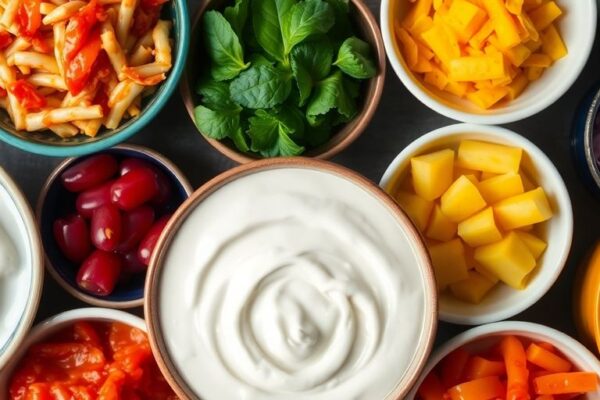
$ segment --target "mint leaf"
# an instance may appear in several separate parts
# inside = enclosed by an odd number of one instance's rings
[[[296,80],[300,95],[299,106],[304,105],[310,96],[314,83],[323,79],[330,73],[333,56],[333,47],[327,39],[324,37],[317,41],[304,42],[298,45],[292,50],[291,57],[291,66],[293,74]]]
[[[284,54],[288,55],[294,46],[300,43],[311,35],[318,34],[324,34],[332,27],[335,21],[335,16],[333,10],[330,5],[322,0],[302,0],[294,5],[288,13],[284,14],[281,26],[282,36],[283,36]]]
[[[292,136],[302,136],[304,129],[301,113],[287,107],[278,112],[274,111],[257,110],[254,116],[249,118],[249,126],[248,133],[251,139],[251,149],[266,157],[285,156],[293,156],[301,154],[305,149],[293,141]]]
[[[230,6],[225,8],[223,13],[225,17],[239,38],[243,36],[244,29],[247,19],[249,10],[249,6],[250,0],[236,0],[234,6]]]
[[[318,125],[323,118],[332,110],[336,110],[342,115],[349,119],[353,118],[356,114],[357,110],[355,101],[353,97],[353,90],[349,87],[343,75],[340,71],[335,71],[333,74],[318,83],[307,107],[306,115],[308,120],[311,125]]]
[[[196,89],[197,93],[201,96],[203,105],[213,110],[232,110],[239,109],[239,106],[232,101],[229,91],[229,85],[224,82],[219,82],[212,80],[207,80],[199,83]]]
[[[268,58],[263,55],[259,53],[254,53],[249,56],[249,61],[251,64],[251,66],[266,65],[271,66],[274,64]]]
[[[204,15],[203,24],[205,43],[208,53],[212,61],[211,70],[211,74],[214,79],[218,81],[222,81],[234,78],[243,70],[245,70],[250,65],[244,62],[244,57],[242,48],[238,38],[228,21],[218,11],[209,11]]]
[[[205,136],[215,139],[220,140],[224,139],[235,132],[240,128],[240,109],[230,111],[224,110],[212,110],[204,106],[200,105],[195,108],[195,121],[198,128]]]
[[[271,108],[284,102],[290,94],[291,88],[291,75],[287,72],[269,65],[256,65],[243,72],[234,80],[230,83],[230,94],[233,100],[244,107],[253,109],[266,108]]]
[[[335,17],[335,23],[328,33],[328,36],[336,41],[340,41],[352,35],[352,30],[350,12],[349,0],[325,0],[333,9]]]
[[[373,77],[377,73],[377,69],[373,61],[370,56],[370,48],[369,44],[355,37],[352,37],[345,40],[339,49],[337,58],[333,65],[335,65],[348,75],[357,79],[367,79]]]
[[[251,4],[253,26],[256,39],[262,48],[275,59],[282,62],[285,58],[283,41],[281,29],[281,23],[284,15],[288,13],[295,3],[295,0],[253,0]]]
[[[240,126],[239,128],[234,131],[233,131],[231,135],[229,135],[232,140],[237,148],[241,151],[245,153],[249,151],[249,146],[246,137],[243,132]]]

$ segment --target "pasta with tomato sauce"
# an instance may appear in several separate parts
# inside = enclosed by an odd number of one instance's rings
[[[164,80],[172,65],[170,33],[172,22],[160,19],[161,9],[165,0],[0,0],[0,107],[7,111],[16,129],[31,132],[49,130],[65,139],[82,133],[93,138],[103,128],[116,129],[125,118],[132,118],[141,114],[142,98],[152,94],[156,86]]]

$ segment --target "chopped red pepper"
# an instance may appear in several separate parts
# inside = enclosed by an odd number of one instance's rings
[[[42,23],[41,11],[40,10],[41,0],[21,0],[21,4],[17,12],[16,20],[21,34],[27,37],[31,37],[36,34]]]
[[[68,63],[65,74],[66,74],[66,83],[72,95],[76,95],[80,93],[87,84],[92,72],[92,68],[101,51],[101,42],[99,29],[96,29],[89,34],[89,39],[72,60]]]
[[[0,50],[4,49],[10,45],[13,41],[14,39],[12,35],[7,31],[3,30],[0,30]]]
[[[8,89],[17,99],[23,108],[27,110],[38,109],[46,106],[46,99],[37,92],[34,86],[25,80],[21,79],[14,82],[8,85]]]
[[[31,39],[31,41],[33,48],[36,52],[48,54],[52,53],[53,49],[51,45],[49,43],[48,39],[44,38],[38,31]]]
[[[132,34],[138,37],[142,37],[145,34],[151,29],[155,26],[159,19],[161,10],[160,5],[156,6],[146,7],[138,7],[134,14],[134,19],[132,27]]]
[[[97,0],[91,0],[88,4],[80,9],[77,14],[70,19],[67,25],[65,33],[64,54],[65,60],[68,62],[74,59],[78,53],[85,45],[96,23],[100,20],[99,16],[102,12],[102,7],[97,5]]]
[[[101,106],[103,111],[103,115],[108,115],[110,112],[110,108],[108,104],[108,102],[109,98],[104,85],[103,85],[98,88],[98,89],[92,102],[92,104],[100,105]]]

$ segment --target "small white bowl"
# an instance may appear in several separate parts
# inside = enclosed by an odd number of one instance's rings
[[[552,286],[562,271],[570,250],[573,232],[573,217],[571,201],[563,179],[550,159],[534,144],[523,136],[503,128],[483,125],[457,124],[435,130],[420,137],[404,149],[391,163],[381,179],[380,186],[389,193],[393,192],[395,186],[404,176],[407,171],[412,157],[443,148],[456,147],[461,140],[467,139],[478,140],[520,147],[524,150],[521,167],[533,181],[544,189],[554,212],[552,219],[540,225],[542,235],[548,245],[538,264],[526,289],[518,291],[503,284],[497,285],[483,300],[480,304],[472,304],[461,301],[448,294],[440,295],[439,300],[440,309],[439,313],[440,319],[447,322],[469,325],[478,325],[507,319],[525,310],[538,301]]]
[[[81,308],[60,313],[42,322],[34,327],[5,368],[0,369],[0,393],[7,394],[10,379],[15,368],[32,345],[41,341],[56,332],[80,320],[87,320],[113,322],[120,322],[146,332],[146,325],[143,319],[123,311],[104,308]]]
[[[562,96],[572,85],[579,76],[589,57],[594,43],[597,23],[597,7],[596,0],[559,0],[558,3],[564,12],[558,23],[558,27],[570,54],[557,62],[543,74],[541,78],[530,84],[518,98],[508,103],[500,105],[489,110],[482,110],[468,101],[424,85],[408,68],[404,60],[394,32],[394,20],[403,18],[412,3],[406,0],[382,0],[380,20],[382,34],[387,55],[394,70],[407,89],[423,103],[433,110],[447,117],[464,122],[483,124],[504,124],[527,118],[547,108]]]
[[[15,246],[18,255],[16,268],[0,280],[0,371],[17,350],[26,336],[34,320],[41,296],[44,277],[43,253],[40,236],[29,204],[20,189],[7,173],[0,166],[0,226],[6,233]]]
[[[409,395],[407,400],[413,400],[419,387],[425,378],[438,363],[453,351],[464,346],[467,350],[471,349],[475,351],[487,348],[496,343],[499,336],[508,335],[513,335],[531,340],[550,343],[560,351],[574,365],[574,370],[594,372],[600,375],[600,361],[586,348],[580,343],[566,334],[552,328],[542,325],[528,322],[512,321],[504,321],[473,328],[460,334],[447,342],[434,352]],[[590,400],[600,400],[600,391],[584,395],[581,399]]]

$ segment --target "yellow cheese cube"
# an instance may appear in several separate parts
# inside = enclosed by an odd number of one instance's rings
[[[520,175],[516,173],[511,172],[506,174],[500,175],[480,182],[478,188],[481,194],[488,204],[493,204],[504,199],[524,192],[523,184]]]
[[[507,230],[515,229],[524,226],[539,223],[547,220],[551,218],[553,213],[543,188],[539,188],[505,199],[493,205],[496,218],[501,227]]]
[[[406,29],[410,29],[421,17],[429,15],[430,11],[432,7],[432,0],[416,0],[407,15],[402,22],[402,24]]]
[[[449,66],[451,60],[460,57],[461,54],[459,45],[453,33],[443,26],[444,25],[434,23],[434,25],[428,30],[422,33],[421,37],[438,58],[444,65]]]
[[[544,71],[544,68],[538,67],[526,67],[525,70],[525,74],[528,80],[530,81],[534,81],[540,78]]]
[[[511,83],[507,86],[508,92],[507,97],[509,100],[513,100],[519,96],[522,93],[529,83],[529,81],[524,74],[521,73],[515,77]]]
[[[529,16],[535,27],[538,31],[542,31],[552,24],[561,14],[562,16],[562,11],[554,1],[549,1],[537,8],[528,13]]]
[[[504,0],[481,0],[486,9],[490,18],[493,22],[495,31],[503,48],[510,48],[520,43],[521,41],[520,35],[512,15],[508,11],[505,7]]]
[[[409,68],[414,68],[418,61],[418,57],[419,57],[417,44],[411,36],[405,29],[400,26],[396,25],[396,34],[399,40],[402,45],[402,52],[405,61]]]
[[[546,242],[545,242],[536,236],[530,233],[519,231],[515,231],[515,232],[527,247],[533,256],[537,260],[542,255],[545,250],[547,246]]]
[[[454,163],[454,151],[450,149],[447,149],[411,158],[411,174],[413,178],[414,189],[417,194],[426,200],[433,200],[439,197],[445,192],[452,182]]]
[[[508,93],[508,89],[505,87],[498,87],[494,88],[486,89],[479,90],[475,92],[467,94],[467,98],[478,106],[483,109],[488,109],[490,108],[504,98]]]
[[[444,90],[448,82],[448,78],[444,72],[440,69],[434,66],[433,67],[431,72],[425,73],[424,78],[424,82],[427,83],[440,90]]]
[[[493,274],[506,284],[516,289],[524,289],[527,276],[536,267],[536,260],[523,242],[516,233],[510,232],[500,241],[495,243],[480,247],[475,250],[475,259],[489,272]]]
[[[458,235],[470,246],[475,247],[496,242],[502,239],[502,235],[496,224],[492,207],[489,207],[458,224]]]
[[[450,285],[450,291],[457,299],[474,304],[479,304],[486,295],[496,284],[496,283],[488,279],[476,271],[469,271],[469,275],[467,279],[454,283]]]
[[[506,7],[508,11],[514,15],[520,15],[522,11],[524,0],[506,0]]]
[[[456,166],[455,165],[453,176],[453,180],[459,179],[458,178],[463,175],[476,177],[475,178],[478,182],[481,178],[481,172],[473,169],[464,168]]]
[[[445,289],[448,285],[468,278],[468,271],[465,258],[465,251],[463,243],[458,238],[447,242],[428,246],[434,270],[437,286],[439,290]]]
[[[518,148],[494,143],[471,140],[462,140],[459,146],[456,163],[460,167],[473,169],[481,171],[502,174],[510,172],[518,173],[522,155],[522,149]]]
[[[475,184],[465,176],[461,176],[455,181],[441,197],[441,209],[444,214],[454,222],[460,222],[481,210],[487,205],[485,201],[479,192]]]
[[[457,224],[444,215],[439,206],[435,205],[430,218],[429,224],[425,232],[425,236],[428,238],[444,242],[452,239],[456,236],[457,230]]]
[[[411,219],[419,231],[423,232],[426,227],[433,206],[433,202],[425,200],[417,195],[410,193],[401,191],[395,194],[396,201],[403,210]]]
[[[472,3],[465,0],[454,0],[451,4],[448,11],[443,17],[444,22],[452,28],[461,43],[467,43],[472,36],[478,31],[485,22],[487,18],[485,11],[484,11]]]
[[[445,91],[460,97],[465,97],[469,90],[469,88],[472,84],[471,83],[463,82],[457,82],[449,81],[446,86]]]
[[[553,61],[548,55],[540,53],[534,53],[529,56],[522,64],[523,67],[536,67],[547,68],[551,66]]]
[[[469,56],[456,58],[451,60],[449,66],[449,79],[455,81],[477,81],[502,78],[506,75],[506,70],[504,62],[504,56],[500,53],[480,56]]]
[[[479,30],[478,32],[474,34],[472,38],[469,41],[470,46],[474,48],[481,49],[483,45],[488,38],[494,31],[494,25],[492,21],[488,19]]]
[[[542,34],[542,51],[556,61],[566,56],[568,53],[567,49],[559,33],[554,25],[550,25]]]

